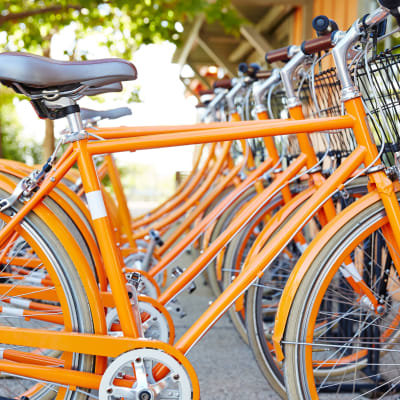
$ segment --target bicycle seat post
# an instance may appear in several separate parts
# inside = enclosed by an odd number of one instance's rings
[[[84,129],[82,121],[80,114],[80,112],[78,111],[67,115],[67,119],[70,127],[70,130],[71,134],[77,134],[83,131]],[[71,103],[71,105],[75,103],[75,101],[68,99]]]

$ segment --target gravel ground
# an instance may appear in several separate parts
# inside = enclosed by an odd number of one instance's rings
[[[189,352],[188,357],[195,369],[199,378],[202,400],[217,400],[230,399],[235,400],[252,399],[256,400],[267,399],[276,400],[280,399],[270,387],[261,374],[253,357],[251,350],[240,338],[227,315],[224,315],[197,345]],[[196,282],[197,289],[190,295],[185,292],[179,296],[179,300],[188,315],[182,319],[177,319],[174,315],[174,320],[178,338],[185,332],[207,307],[210,300],[214,298],[209,287],[204,284],[204,277],[199,277]],[[175,264],[182,266],[187,266],[194,257],[186,254]]]

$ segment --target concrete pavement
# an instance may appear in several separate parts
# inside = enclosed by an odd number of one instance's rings
[[[197,372],[200,384],[201,400],[251,400],[259,400],[263,399],[276,400],[281,399],[269,386],[259,370],[250,348],[241,340],[229,318],[226,314],[216,324],[196,346],[189,352],[188,357]],[[185,292],[178,297],[188,315],[182,319],[173,316],[178,338],[183,334],[208,306],[208,302],[214,298],[209,287],[204,285],[204,279],[201,275],[196,281],[197,289],[190,295]],[[193,260],[194,256],[186,254],[175,264],[185,267]]]

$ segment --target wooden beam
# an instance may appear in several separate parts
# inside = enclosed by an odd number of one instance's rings
[[[201,37],[198,37],[197,42],[199,45],[208,55],[219,67],[224,68],[227,73],[230,77],[234,77],[236,74],[235,68],[228,64],[218,55],[216,53]]]
[[[271,29],[271,25],[275,25],[277,21],[279,21],[283,19],[293,10],[293,6],[282,5],[270,8],[263,18],[255,25],[255,29],[260,32],[263,32]],[[246,54],[250,52],[253,46],[247,41],[242,41],[238,47],[233,51],[229,57],[229,62],[236,63],[242,61]]]
[[[278,5],[270,8],[269,11],[255,26],[260,32],[269,31],[281,20],[285,18],[288,14],[292,12],[294,6],[286,5]]]
[[[273,33],[274,45],[280,47],[281,47],[287,44],[292,44],[291,39],[291,31],[293,27],[293,17],[290,17],[286,19],[280,24],[279,29],[274,30]]]
[[[295,45],[300,45],[303,40],[307,39],[309,38],[303,38],[303,24],[304,26],[303,13],[304,11],[302,6],[299,6],[295,8],[293,15],[293,21],[292,26],[293,24],[293,29],[291,30],[290,39],[290,43],[294,44]]]
[[[177,62],[180,66],[182,68],[186,62],[187,59],[196,41],[201,27],[203,23],[205,18],[204,15],[201,15],[196,18],[186,39],[184,44],[180,50],[180,53]]]
[[[256,28],[250,25],[243,25],[240,29],[241,34],[245,37],[251,46],[255,48],[255,50],[261,55],[259,56],[264,56],[266,52],[272,50],[273,46],[258,32]]]
[[[246,61],[248,64],[253,63],[257,63],[261,65],[263,65],[265,62],[265,56],[261,56],[257,51],[253,50],[250,54],[246,56]]]
[[[214,44],[231,45],[237,45],[239,41],[239,38],[234,36],[218,36],[208,32],[209,31],[203,32],[202,30],[202,36],[204,40],[208,40]]]

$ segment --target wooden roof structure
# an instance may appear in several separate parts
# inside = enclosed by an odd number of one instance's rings
[[[188,65],[193,71],[194,75],[190,77],[181,76],[182,81],[190,92],[197,96],[197,89],[201,87],[206,89],[211,87],[212,82],[216,77],[215,73],[216,67],[228,77],[233,77],[237,75],[237,66],[241,62],[265,64],[264,57],[267,51],[291,44],[300,44],[305,38],[311,38],[313,34],[311,23],[314,16],[324,14],[335,20],[341,29],[347,29],[356,18],[369,10],[372,4],[377,4],[372,0],[232,0],[232,4],[247,22],[240,27],[240,36],[231,35],[226,33],[221,25],[217,23],[208,24],[202,15],[198,16],[193,22],[184,26],[184,41],[183,46],[177,49],[172,60],[181,66]]]

